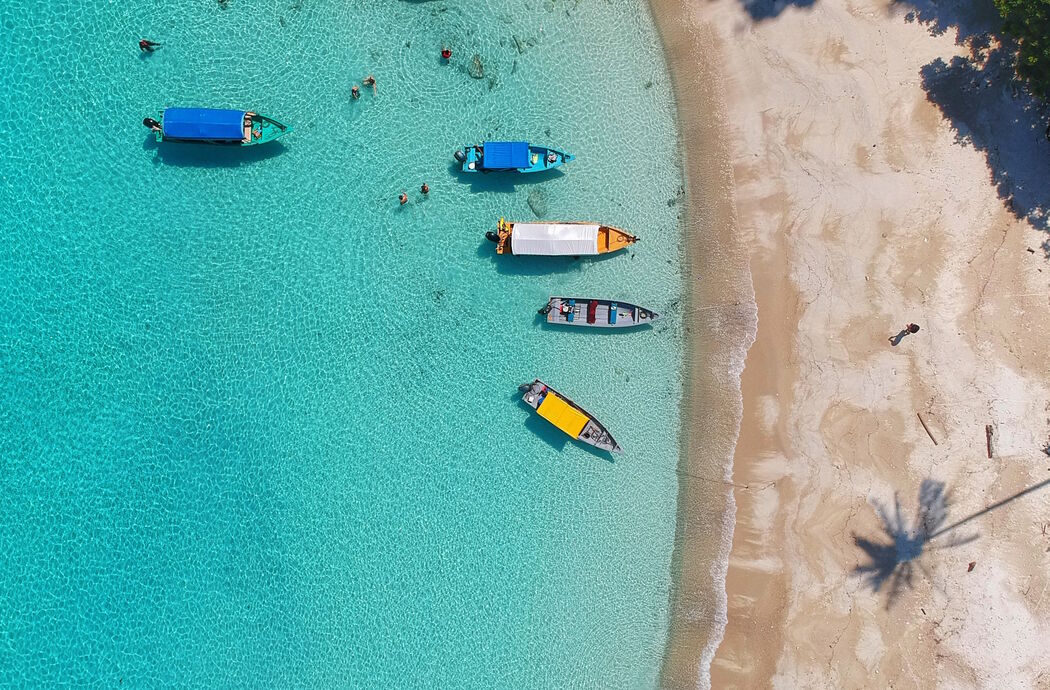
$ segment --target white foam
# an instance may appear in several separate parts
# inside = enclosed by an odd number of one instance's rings
[[[758,322],[757,305],[754,299],[752,277],[748,269],[746,276],[751,295],[751,302],[739,306],[750,313],[742,314],[738,312],[733,315],[736,322],[745,325],[741,339],[729,350],[726,374],[731,384],[734,427],[727,454],[723,464],[723,478],[726,482],[726,509],[723,514],[718,554],[710,568],[715,595],[713,623],[714,627],[702,652],[698,672],[698,687],[704,690],[711,690],[710,667],[716,652],[723,639],[728,619],[728,601],[726,589],[726,581],[735,525],[736,505],[731,484],[733,475],[733,459],[740,431],[743,414],[743,399],[741,379],[746,363],[747,354],[756,337]],[[743,323],[739,320],[741,316],[749,317]]]

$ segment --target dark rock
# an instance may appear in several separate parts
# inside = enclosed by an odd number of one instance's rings
[[[546,216],[548,208],[547,202],[545,197],[541,191],[537,189],[533,189],[528,193],[527,202],[534,214],[538,218],[542,218]]]

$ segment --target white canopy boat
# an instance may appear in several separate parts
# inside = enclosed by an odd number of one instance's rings
[[[497,244],[497,254],[557,256],[573,256],[606,254],[625,249],[640,239],[616,227],[584,222],[546,222],[530,223],[507,221],[501,217],[498,224],[498,232],[487,232],[485,237]]]

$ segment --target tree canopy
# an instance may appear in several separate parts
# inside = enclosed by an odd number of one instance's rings
[[[1050,0],[994,0],[996,6],[1003,18],[1005,31],[1019,41],[1019,51],[1017,61],[1017,71],[1020,77],[1028,81],[1035,93],[1044,98],[1050,97]]]

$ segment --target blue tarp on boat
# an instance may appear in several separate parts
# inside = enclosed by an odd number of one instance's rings
[[[529,146],[527,142],[483,142],[484,149],[482,165],[487,169],[512,169],[529,167]]]
[[[200,140],[242,140],[244,136],[244,123],[245,111],[237,110],[190,108],[166,108],[162,116],[163,136],[177,139]]]

